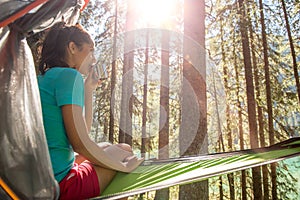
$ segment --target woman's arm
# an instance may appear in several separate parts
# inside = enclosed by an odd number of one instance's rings
[[[92,100],[93,94],[93,90],[87,87],[85,87],[85,120],[88,131],[89,133],[90,131],[92,126],[93,116]]]
[[[65,105],[61,107],[65,126],[69,140],[75,152],[76,152],[83,156],[88,160],[94,164],[97,165],[108,168],[113,169],[118,171],[129,172],[135,169],[139,165],[140,165],[143,160],[139,159],[135,156],[134,157],[130,151],[127,158],[123,160],[120,156],[115,156],[125,152],[120,148],[114,148],[113,151],[109,151],[107,152],[100,147],[94,142],[90,138],[88,135],[88,130],[84,118],[82,114],[82,107],[75,105]]]
[[[98,85],[100,84],[99,81],[98,77],[94,70],[92,69],[88,75],[84,84],[84,90],[85,108],[85,119],[88,132],[90,132],[92,126],[93,116],[93,96],[93,92],[97,86]]]

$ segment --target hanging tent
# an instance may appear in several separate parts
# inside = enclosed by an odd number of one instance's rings
[[[157,190],[168,187],[190,183],[207,179],[208,178],[233,172],[276,162],[285,159],[300,155],[300,138],[296,137],[269,147],[231,152],[189,157],[174,159],[154,161],[146,161],[134,171],[129,174],[118,172],[116,176],[100,197],[94,199],[116,199],[146,192]]]
[[[26,41],[26,36],[31,33],[35,33],[45,30],[63,18],[68,24],[73,24],[77,21],[80,10],[86,5],[87,1],[79,0],[31,0],[26,1],[20,0],[0,0],[0,91],[0,190],[0,199],[58,199],[59,187],[54,178],[48,153],[44,132],[33,58],[29,47]],[[130,174],[118,172],[114,179],[101,196],[94,199],[115,199],[180,184],[184,184],[203,180],[218,175],[271,163],[300,154],[300,138],[294,138],[270,147],[233,152],[158,161],[147,161]]]
[[[45,30],[63,18],[67,23],[72,24],[78,20],[80,10],[86,3],[82,0],[0,0],[0,83],[0,153],[0,199],[58,199],[59,188],[53,174],[46,143],[42,121],[42,117],[34,64],[32,54],[25,37],[30,34]]]

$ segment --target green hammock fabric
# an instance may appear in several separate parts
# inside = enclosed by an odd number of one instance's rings
[[[138,168],[130,174],[118,172],[116,176],[100,197],[95,199],[112,199],[124,197],[145,192],[188,183],[204,180],[211,177],[249,168],[279,161],[291,157],[296,156],[300,154],[300,138],[294,138],[266,148],[252,149],[240,151],[207,155],[205,156],[191,157],[161,161],[146,161],[143,165],[138,167]]]

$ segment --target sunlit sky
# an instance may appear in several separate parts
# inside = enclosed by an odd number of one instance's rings
[[[137,20],[141,23],[149,27],[154,27],[169,26],[172,22],[172,18],[174,14],[176,3],[172,0],[132,0],[134,12],[138,15]]]
[[[131,12],[135,15],[134,20],[134,29],[147,28],[156,28],[173,29],[175,25],[174,21],[178,13],[181,8],[178,6],[180,1],[168,0],[130,0],[131,6]],[[105,20],[102,22],[97,22],[97,26],[92,27],[88,27],[88,32],[94,37],[103,31]],[[118,0],[118,8],[119,12],[123,12],[128,5],[128,0]],[[96,2],[100,0],[93,0],[90,2]]]
[[[135,0],[134,3],[134,8],[141,14],[140,18],[151,25],[159,25],[162,23],[164,23],[169,20],[172,14],[172,10],[174,9],[174,1],[170,0]]]

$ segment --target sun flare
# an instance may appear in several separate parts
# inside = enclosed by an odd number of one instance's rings
[[[135,3],[135,9],[136,7],[138,13],[140,13],[141,20],[142,20],[146,23],[151,26],[157,26],[169,23],[172,15],[172,11],[174,10],[174,1],[170,0],[136,0]]]

